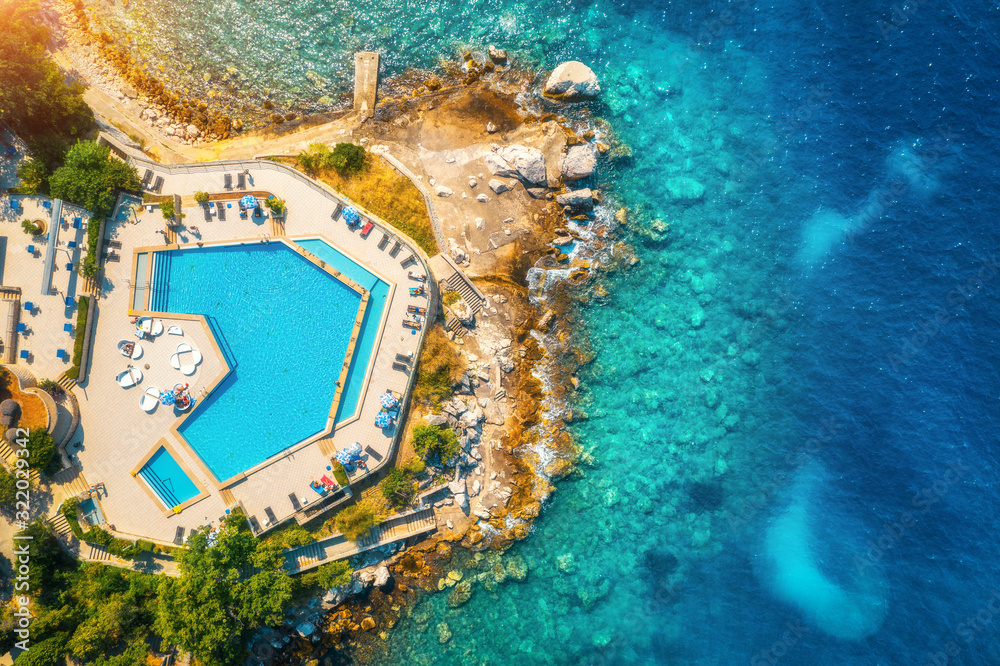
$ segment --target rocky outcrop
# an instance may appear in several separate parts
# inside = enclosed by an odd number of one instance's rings
[[[592,146],[585,144],[571,147],[562,162],[561,167],[561,171],[563,179],[570,182],[579,180],[588,177],[593,174],[597,164],[596,152]]]
[[[492,179],[488,181],[488,185],[497,195],[501,194],[510,190],[510,188],[504,183],[496,179]]]
[[[557,196],[556,201],[560,206],[567,207],[574,210],[589,209],[593,207],[593,194],[592,190],[588,188],[578,190],[574,190]]]
[[[705,188],[703,184],[691,178],[685,177],[676,177],[666,181],[665,185],[670,196],[671,200],[680,202],[687,201],[696,201],[701,199],[704,195]]]
[[[385,565],[378,567],[374,573],[373,585],[376,587],[381,588],[388,584],[391,578],[390,572]]]
[[[455,193],[449,188],[442,185],[437,185],[435,188],[435,193],[440,197],[449,197]]]
[[[516,171],[518,176],[530,183],[543,185],[547,183],[547,175],[544,154],[538,149],[516,144],[501,148],[499,152],[500,157]],[[502,175],[495,172],[494,175]]]
[[[485,156],[484,160],[490,173],[495,176],[506,177],[518,177],[517,171],[513,168],[501,157],[495,153],[490,153]]]
[[[601,90],[596,74],[586,65],[578,61],[569,61],[560,64],[554,69],[545,84],[543,92],[546,96],[564,100],[574,100],[597,97]]]
[[[506,50],[498,49],[492,45],[488,45],[488,56],[495,64],[506,64],[508,59],[508,54]]]

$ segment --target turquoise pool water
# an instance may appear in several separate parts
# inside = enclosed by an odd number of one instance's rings
[[[89,498],[79,503],[79,509],[84,516],[88,525],[95,526],[105,523],[105,519],[99,506],[93,498]]]
[[[325,426],[360,303],[361,295],[281,243],[176,250],[156,254],[151,309],[158,311],[206,315],[232,369],[229,374],[178,429],[218,479],[224,480],[258,464],[276,453],[321,431]],[[192,384],[193,394],[213,378],[196,375]],[[163,337],[157,343],[184,339]],[[180,373],[176,381],[188,381]]]
[[[365,382],[365,377],[379,329],[380,323],[389,292],[389,285],[320,239],[297,241],[297,244],[370,291],[369,305],[364,318],[345,386],[337,412],[336,421],[338,422],[354,413]]]
[[[137,473],[142,477],[167,508],[172,508],[184,503],[199,494],[198,489],[169,452],[162,446]]]

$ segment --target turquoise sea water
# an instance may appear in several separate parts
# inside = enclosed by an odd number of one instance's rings
[[[226,479],[259,463],[278,452],[324,429],[334,394],[333,378],[339,376],[360,304],[360,294],[334,278],[281,243],[255,244],[244,246],[222,246],[157,253],[153,288],[157,311],[206,315],[232,368],[225,380],[194,408],[194,412],[178,429],[219,480]],[[191,385],[195,396],[198,383]]]
[[[468,562],[476,582],[468,604],[450,609],[446,593],[426,598],[390,632],[390,664],[1000,664],[997,546],[998,319],[997,143],[998,9],[986,4],[787,2],[635,2],[329,3],[301,0],[275,7],[235,2],[142,3],[147,15],[179,27],[174,38],[137,12],[121,24],[139,28],[133,38],[175,69],[192,64],[192,81],[208,66],[251,92],[305,105],[349,81],[349,53],[360,47],[385,51],[386,75],[489,41],[545,68],[571,56],[591,64],[604,88],[597,108],[634,150],[634,162],[614,170],[603,164],[596,183],[633,212],[623,233],[640,262],[605,279],[609,295],[592,294],[577,320],[595,355],[574,406],[590,416],[572,429],[594,462],[556,491],[531,537],[502,557]],[[684,177],[705,185],[703,201],[672,202],[671,179]],[[523,582],[503,573],[528,568]],[[328,83],[311,85],[310,69]]]

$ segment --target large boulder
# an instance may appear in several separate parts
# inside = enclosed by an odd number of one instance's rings
[[[601,91],[596,74],[586,65],[578,61],[568,61],[560,64],[554,69],[544,86],[543,93],[547,96],[565,100],[572,100],[596,97]]]
[[[484,159],[488,169],[492,175],[503,177],[515,177],[519,174],[501,157],[494,153],[488,153]]]
[[[547,177],[544,153],[537,149],[515,144],[500,149],[500,157],[517,171],[518,175],[526,181],[533,184],[547,184]]]
[[[453,190],[443,185],[437,185],[435,188],[435,192],[437,196],[442,197],[449,197],[454,194]]]
[[[563,179],[567,181],[574,181],[582,179],[592,175],[596,167],[596,153],[593,147],[586,144],[574,146],[570,148],[562,162],[561,169]]]
[[[593,194],[591,188],[583,188],[585,189],[575,190],[556,196],[556,202],[561,206],[568,207],[572,209],[588,209],[593,207]]]
[[[383,565],[377,568],[374,573],[374,579],[373,583],[375,587],[381,588],[387,585],[391,578],[390,572],[387,567]]]

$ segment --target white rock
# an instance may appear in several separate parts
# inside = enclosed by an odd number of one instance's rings
[[[510,190],[510,188],[504,183],[496,179],[492,179],[488,182],[488,186],[497,194],[501,194]]]
[[[185,131],[186,136],[189,138],[195,138],[199,137],[201,133],[197,127],[193,125],[188,125]]]
[[[517,177],[517,171],[508,164],[503,158],[496,154],[490,153],[485,156],[484,160],[490,173],[495,176],[508,177]]]
[[[440,197],[449,197],[454,194],[453,190],[447,187],[442,185],[435,186],[435,193]]]
[[[477,181],[474,179],[470,178],[468,182],[468,186],[471,188],[475,188],[477,185]]]
[[[477,496],[480,492],[482,487],[480,481],[477,479],[473,481],[472,488],[471,496]]]
[[[593,206],[593,192],[588,188],[571,191],[565,194],[560,195],[556,197],[556,201],[559,205],[577,209],[590,208]]]
[[[547,178],[544,154],[540,150],[522,145],[514,144],[500,149],[500,155],[504,161],[511,165],[524,180],[534,184],[546,184]]]
[[[570,148],[562,161],[561,172],[564,180],[569,181],[574,181],[582,179],[592,175],[596,167],[596,151],[589,145],[578,145]]]
[[[596,75],[590,67],[578,61],[568,61],[560,64],[555,68],[545,84],[543,91],[545,95],[567,100],[596,97],[601,91],[600,86]]]
[[[489,201],[489,197],[482,193],[476,196],[476,200],[481,203],[488,203]]]
[[[477,229],[479,230],[483,230],[485,226],[485,222],[484,218],[478,217],[476,218],[475,219],[475,224]]]
[[[390,573],[387,567],[385,565],[378,567],[374,573],[374,586],[381,587],[387,584],[391,578]]]

